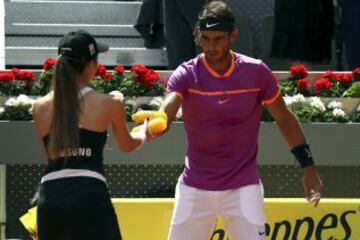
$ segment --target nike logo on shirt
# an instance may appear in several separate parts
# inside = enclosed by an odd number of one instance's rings
[[[228,98],[226,99],[221,99],[217,102],[221,105],[224,104],[230,101],[232,99]]]

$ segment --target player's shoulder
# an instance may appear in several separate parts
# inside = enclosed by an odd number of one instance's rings
[[[122,104],[124,97],[122,93],[118,91],[112,91],[111,93],[107,94],[98,91],[94,91],[94,96],[97,100],[97,101],[101,102],[103,106],[115,106],[119,104]]]
[[[185,73],[186,72],[191,72],[196,68],[199,66],[200,58],[199,56],[196,57],[187,61],[185,61],[176,68],[174,72],[178,71],[179,72]]]
[[[44,112],[49,110],[52,106],[52,101],[53,97],[52,96],[52,92],[51,92],[46,95],[36,99],[32,104],[33,114],[40,114],[44,113]]]
[[[266,66],[266,64],[260,59],[255,58],[242,54],[234,52],[235,64],[242,67],[257,68],[262,68]]]
[[[97,91],[93,91],[88,97],[87,102],[88,106],[92,109],[93,113],[106,118],[107,117],[111,116],[116,113],[117,114],[122,109],[123,105],[123,98],[124,100],[123,94],[118,91],[114,91],[108,94]]]
[[[176,80],[183,79],[191,79],[195,73],[199,65],[199,57],[198,57],[191,59],[180,64],[171,74],[169,79],[178,79]]]

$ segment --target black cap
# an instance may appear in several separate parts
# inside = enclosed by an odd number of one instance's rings
[[[65,35],[60,41],[58,47],[58,54],[64,55],[82,61],[87,61],[94,58],[99,53],[108,51],[109,48],[107,44],[96,42],[96,41],[91,34],[84,30],[78,30],[75,32],[70,32]]]

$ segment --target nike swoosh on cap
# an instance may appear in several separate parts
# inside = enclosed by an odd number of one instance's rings
[[[213,27],[218,25],[220,23],[214,23],[212,24],[206,23],[206,27],[209,28]]]

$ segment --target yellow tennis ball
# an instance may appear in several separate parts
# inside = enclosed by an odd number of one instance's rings
[[[149,121],[148,126],[148,130],[151,135],[162,133],[167,127],[167,121],[164,119],[160,117],[158,117]]]
[[[132,115],[131,117],[133,121],[139,124],[143,122],[144,122],[144,121],[148,116],[148,111],[144,111],[143,110],[139,111]]]
[[[131,116],[132,120],[138,124],[142,123],[147,118],[151,119],[158,118],[158,117],[163,118],[167,123],[167,114],[163,111],[148,111],[140,110]]]
[[[157,117],[163,118],[167,123],[168,117],[167,119],[167,114],[163,111],[154,111],[156,112],[152,112],[151,115],[152,115],[151,118],[159,118]]]

